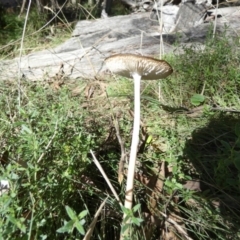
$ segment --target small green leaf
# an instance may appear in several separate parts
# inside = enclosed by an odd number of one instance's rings
[[[236,151],[233,152],[234,156],[234,164],[237,169],[240,170],[240,152]]]
[[[8,215],[8,217],[7,217],[10,222],[11,222],[18,228],[23,232],[25,233],[26,231],[26,227],[21,220],[22,219],[17,219],[13,216],[12,215]]]
[[[196,106],[200,105],[201,104],[205,101],[205,96],[204,96],[200,94],[194,94],[191,98],[190,100],[193,105]]]
[[[131,214],[131,210],[130,210],[127,208],[123,206],[121,206],[121,208],[124,214],[127,215]]]
[[[148,136],[146,143],[149,144],[150,144],[150,143],[152,140],[152,135]]]
[[[121,233],[123,233],[131,226],[129,224],[125,224],[121,229]]]
[[[19,179],[19,175],[15,174],[16,173],[11,173],[10,178],[14,180],[15,180]]]
[[[26,125],[22,125],[22,127],[21,132],[24,133],[32,134],[31,128],[30,130]]]
[[[89,211],[85,210],[81,212],[78,216],[81,220],[83,218],[89,213],[87,212]]]
[[[133,208],[133,212],[136,212],[138,210],[140,210],[138,209],[142,206],[139,204],[135,205]]]
[[[57,230],[58,233],[71,232],[72,228],[73,230],[74,221],[72,220],[68,222],[64,225],[64,226],[58,229]]]
[[[131,215],[126,215],[123,221],[126,225],[127,221],[128,223],[129,221],[132,217]]]
[[[228,152],[226,151],[231,151],[231,147],[229,143],[225,141],[222,140],[220,141],[222,145],[223,145],[225,149],[224,150],[224,151]]]
[[[80,222],[76,222],[75,225],[75,226],[80,234],[85,235],[85,232],[83,227]]]
[[[7,217],[9,221],[13,223],[15,226],[17,224],[17,220],[15,219],[16,218],[10,215],[7,216]]]
[[[78,222],[82,225],[84,225],[86,221],[87,220],[83,219]]]
[[[175,184],[175,189],[182,189],[183,188],[182,184],[178,183]]]
[[[140,218],[132,218],[132,223],[133,223],[138,226],[140,226],[141,222],[142,222],[144,221]]]
[[[76,215],[75,211],[68,206],[65,206],[65,208],[69,217],[73,220],[73,219],[77,219],[77,215]]]

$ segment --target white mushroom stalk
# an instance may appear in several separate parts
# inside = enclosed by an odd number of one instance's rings
[[[140,121],[140,88],[141,76],[136,73],[133,73],[134,85],[134,114],[133,133],[132,138],[130,155],[128,168],[128,172],[126,188],[125,202],[124,205],[126,208],[131,209],[132,207],[133,197],[134,177],[135,171],[136,159],[139,141]]]
[[[159,60],[149,57],[131,54],[118,54],[109,57],[105,59],[106,66],[112,73],[129,78],[133,77],[134,81],[134,117],[133,132],[129,162],[127,178],[127,184],[126,189],[125,202],[124,206],[129,209],[132,209],[133,200],[134,180],[136,160],[139,141],[140,119],[140,85],[141,79],[150,80],[165,78],[170,75],[173,71],[171,66],[167,62],[163,60]]]

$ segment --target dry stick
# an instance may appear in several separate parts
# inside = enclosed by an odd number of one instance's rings
[[[23,46],[24,39],[26,30],[27,22],[28,18],[31,5],[32,1],[30,0],[28,6],[27,12],[26,15],[26,19],[25,19],[23,31],[21,40],[20,49],[19,60],[18,77],[18,102],[19,108],[20,110],[21,104],[21,62]],[[24,1],[22,7],[23,8],[24,8],[25,4]],[[21,14],[23,9],[22,9],[21,10],[20,14]],[[65,4],[67,1],[63,4],[65,5]]]
[[[69,31],[72,31],[72,29],[58,16],[59,12],[62,12],[62,7],[57,13],[50,8],[46,6],[44,6],[44,9],[48,10],[55,15],[55,17],[59,19],[63,24],[64,25],[68,28]],[[64,15],[63,13],[63,15],[66,22],[66,19]]]
[[[210,108],[210,110],[215,111],[217,111],[230,112],[235,113],[240,113],[240,111],[239,110],[231,109],[227,109],[219,107],[211,107],[213,108]]]
[[[101,211],[105,204],[108,198],[108,196],[101,204],[94,216],[94,218],[90,225],[89,224],[89,228],[85,235],[83,240],[90,240],[92,235],[92,233],[94,229],[95,225],[97,221],[98,216],[100,215]]]
[[[143,33],[144,33],[141,29],[141,35],[140,48],[140,52],[142,56],[143,54],[142,53],[143,39]]]
[[[30,0],[28,6],[27,12],[24,24],[22,36],[21,41],[20,50],[19,59],[18,76],[18,99],[19,111],[20,113],[21,101],[21,75],[20,77],[21,73],[21,60],[23,47],[23,43],[25,35],[27,22],[30,9],[31,3],[32,1]]]
[[[51,144],[56,135],[57,131],[58,121],[57,121],[55,126],[55,130],[53,135],[49,141],[46,147],[45,146],[45,151],[42,153],[37,161],[38,164],[40,161],[41,161],[45,154],[47,150]]]
[[[34,222],[33,218],[34,220],[35,206],[35,198],[34,200],[33,196],[31,192],[29,193],[32,205],[31,214],[30,228],[29,231],[28,236],[28,240],[29,240],[32,238],[32,234],[33,220]]]
[[[111,109],[112,115],[112,120],[114,124],[114,128],[115,128],[117,138],[120,146],[121,152],[121,157],[119,162],[118,175],[118,182],[121,184],[123,180],[124,174],[124,167],[126,155],[126,151],[124,146],[124,142],[121,137],[120,132],[119,124],[118,119],[114,117],[113,108],[110,101],[106,90],[106,96],[108,100]]]
[[[160,30],[160,53],[159,52],[160,59],[162,59],[162,55],[164,55],[164,51],[163,38],[162,34],[163,28],[163,17],[162,12],[163,4],[163,0],[161,0],[161,9],[160,16],[157,9],[157,14]],[[155,2],[154,0],[155,4],[157,4],[156,1]]]
[[[160,214],[166,218],[166,222],[167,221],[172,224],[173,224],[176,229],[182,234],[183,234],[186,239],[189,240],[193,240],[193,239],[189,237],[186,231],[176,222],[170,218],[165,214],[159,211]]]
[[[163,4],[163,0],[161,0],[161,9],[160,16],[157,9],[157,15],[159,23],[160,31],[160,44],[159,48],[160,46],[159,52],[160,50],[159,56],[161,60],[164,53],[164,49],[163,38],[162,34],[163,30],[163,16],[162,12]],[[161,92],[161,84],[159,81],[158,86],[158,94],[159,102],[163,100]],[[156,0],[155,3],[156,5]]]
[[[121,149],[121,157],[119,162],[118,177],[118,182],[121,184],[123,180],[124,170],[125,157],[126,155],[124,146],[124,142],[123,142],[121,137],[120,135],[119,124],[117,119],[113,119],[114,121],[114,125],[116,133],[117,138]]]
[[[20,17],[23,12],[26,4],[26,0],[23,0],[23,1],[19,15]]]
[[[104,178],[112,192],[118,202],[119,202],[120,206],[122,206],[122,204],[119,197],[116,192],[109,179],[103,169],[99,162],[95,156],[92,150],[90,150],[90,152],[93,158],[93,160],[95,164],[98,168]]]
[[[85,50],[85,53],[82,55],[85,56],[85,54],[87,58],[89,63],[92,67],[92,69],[95,73],[96,76],[97,72],[96,73],[95,68],[93,64],[92,63],[91,59],[87,56],[87,52],[84,47],[83,47],[81,43],[80,38],[78,38],[79,40],[80,46],[81,44],[81,49]],[[101,42],[104,38],[110,34],[111,33],[109,33],[105,34],[102,38],[101,36],[100,40],[96,41],[92,47],[91,46],[90,50],[94,49],[94,45],[95,45],[99,42]],[[59,12],[56,14],[52,9],[45,6],[44,8],[51,11],[54,15],[55,14],[58,19],[64,23],[57,15]],[[66,21],[66,19],[64,13],[63,15]],[[72,68],[71,73],[72,75],[72,72],[73,68]],[[61,12],[62,7],[60,10]],[[66,3],[65,1],[64,5]],[[81,5],[80,5],[80,6],[84,7]],[[90,12],[89,14],[91,15]],[[95,19],[93,16],[92,17]]]
[[[78,3],[78,5],[84,9],[89,15],[90,17],[91,15],[92,19],[96,20],[96,19],[92,14],[92,13],[88,11],[89,10],[85,8],[82,4]],[[93,7],[92,9],[93,9],[97,6],[97,2]]]
[[[201,93],[201,95],[203,95],[205,90],[206,85],[206,81],[204,81],[204,83]]]
[[[217,5],[215,15],[215,19],[213,33],[213,38],[214,38],[216,33],[217,19],[217,13],[219,6],[219,0],[217,0]]]
[[[38,13],[41,13],[43,9],[42,10],[42,5],[39,0],[36,0],[37,7],[38,11]]]

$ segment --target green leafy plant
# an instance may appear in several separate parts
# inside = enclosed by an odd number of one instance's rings
[[[205,101],[205,97],[203,95],[199,94],[194,94],[191,98],[190,100],[192,105],[193,104],[195,106],[199,106],[201,104]]]
[[[81,235],[83,235],[85,234],[85,230],[84,230],[83,226],[85,223],[84,217],[88,214],[88,211],[86,210],[82,211],[78,216],[75,211],[68,206],[65,206],[66,211],[68,215],[71,219],[70,221],[64,223],[64,226],[58,229],[57,232],[60,233],[64,233],[66,232],[71,234],[75,227]]]
[[[175,72],[168,80],[142,82],[141,89],[142,120],[135,176],[135,191],[134,200],[138,203],[130,213],[127,209],[121,209],[92,160],[90,150],[92,148],[122,202],[124,198],[124,179],[121,186],[118,182],[119,159],[127,160],[131,137],[133,116],[131,112],[133,102],[132,83],[127,80],[115,81],[105,80],[108,97],[106,98],[97,82],[83,79],[75,81],[64,79],[64,84],[59,89],[55,89],[45,80],[38,83],[21,80],[21,108],[18,107],[18,89],[15,78],[8,82],[0,82],[0,160],[1,166],[0,171],[1,179],[10,181],[10,190],[0,195],[0,239],[58,239],[69,240],[82,239],[86,227],[91,225],[92,219],[88,216],[93,216],[107,195],[109,197],[104,206],[104,213],[95,218],[96,223],[90,234],[93,239],[109,239],[118,240],[122,230],[126,234],[126,238],[137,240],[147,239],[152,240],[164,238],[168,235],[177,239],[223,240],[240,238],[239,159],[240,144],[239,105],[240,76],[238,63],[240,59],[239,51],[234,51],[235,47],[239,48],[239,42],[230,42],[222,36],[207,40],[205,49],[200,49],[194,45],[179,55],[167,57]],[[90,98],[85,97],[89,84],[95,88]],[[190,114],[192,110],[204,103],[197,116]],[[127,215],[129,221],[121,225],[123,212]],[[72,94],[75,87],[84,89],[76,95]],[[203,96],[194,96],[204,90]],[[118,130],[113,122],[119,122]]]
[[[124,218],[123,225],[121,229],[121,233],[124,237],[124,240],[133,239],[134,239],[134,226],[138,226],[139,227],[143,221],[143,219],[135,216],[139,211],[141,206],[142,205],[138,204],[131,209],[129,209],[123,206],[121,206],[121,208],[126,217]]]

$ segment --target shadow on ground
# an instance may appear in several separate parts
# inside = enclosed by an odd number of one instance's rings
[[[240,115],[219,114],[217,117],[212,118],[208,125],[202,128],[195,130],[192,134],[191,139],[187,140],[184,151],[183,160],[188,164],[192,164],[194,170],[192,173],[188,172],[188,174],[196,175],[200,182],[200,192],[195,193],[206,202],[210,203],[212,214],[221,215],[224,222],[221,223],[222,226],[226,226],[225,239],[238,239],[236,233],[239,229],[240,219],[240,142]],[[217,231],[213,231],[212,235],[213,239],[223,239],[224,232],[219,237]],[[213,223],[209,222],[209,226]]]

